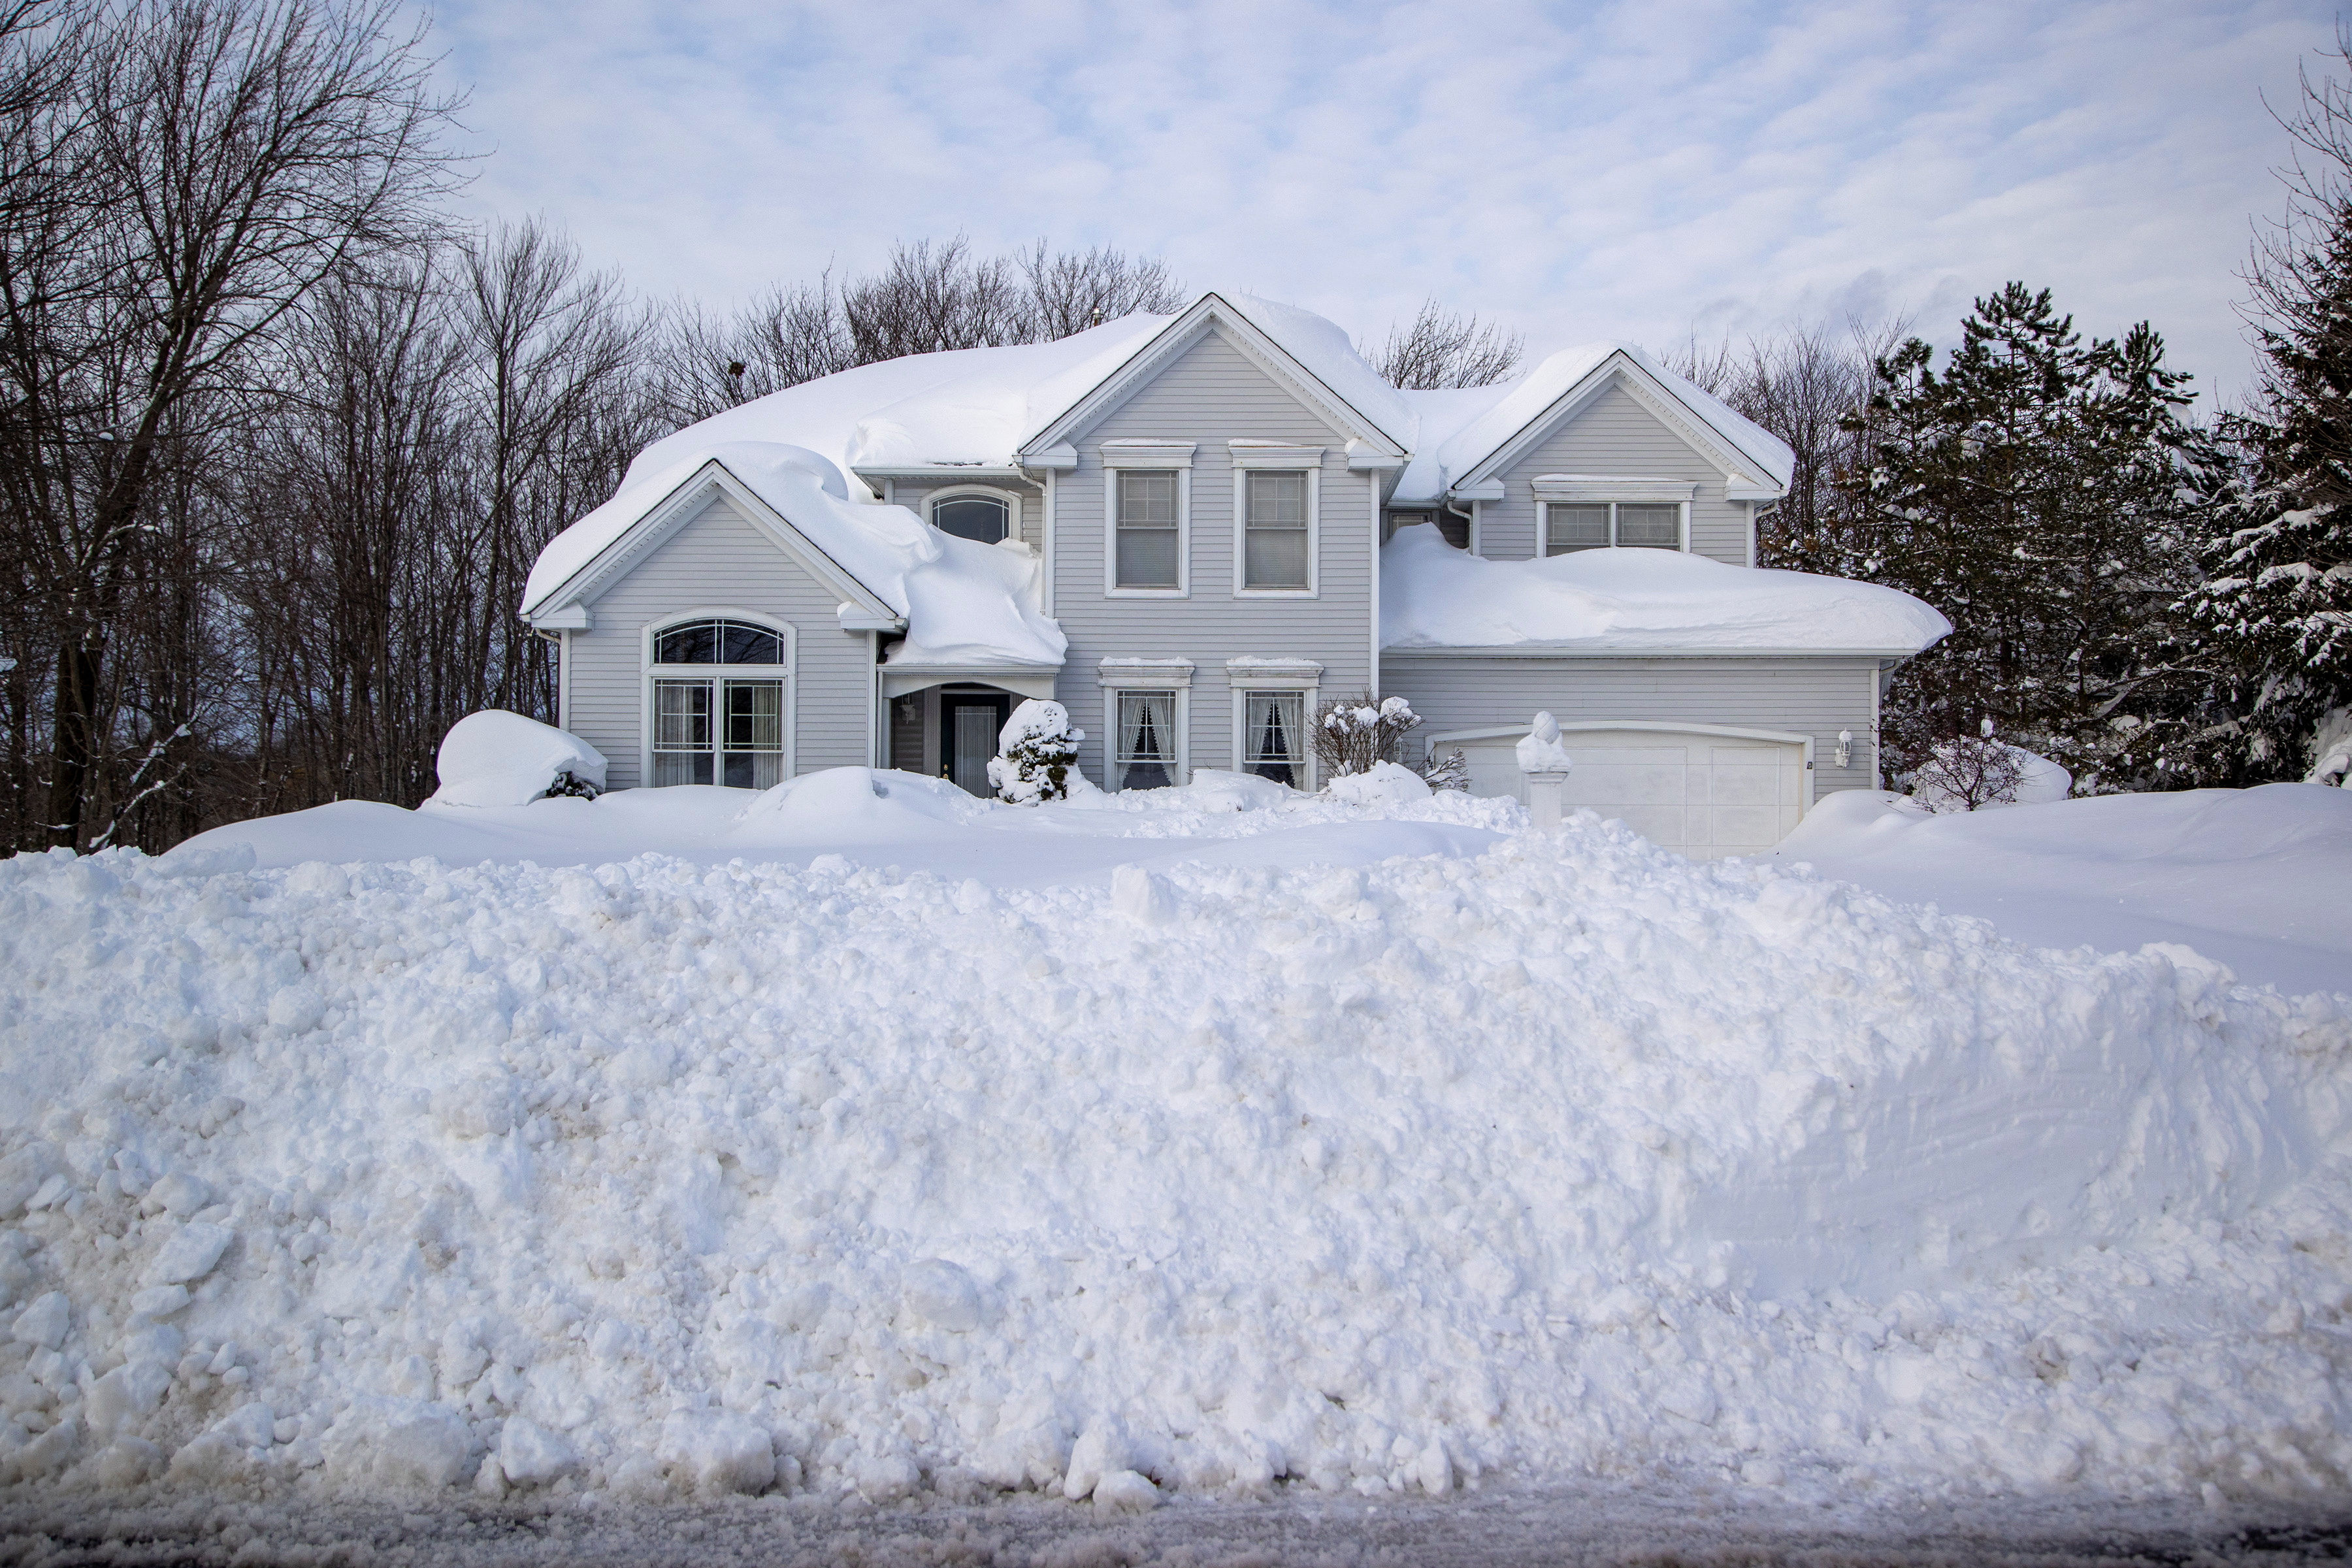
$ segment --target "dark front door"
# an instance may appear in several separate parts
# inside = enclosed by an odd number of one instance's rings
[[[1011,699],[1004,695],[946,693],[940,701],[942,775],[972,795],[987,797],[995,794],[987,773],[988,762],[996,754],[999,733],[1009,717]]]

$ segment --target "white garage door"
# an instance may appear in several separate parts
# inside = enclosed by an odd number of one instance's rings
[[[1757,853],[1769,848],[1795,826],[1808,805],[1802,736],[1660,728],[1588,728],[1562,725],[1562,740],[1574,763],[1564,792],[1568,809],[1586,808],[1622,821],[1667,848],[1696,859]],[[1439,755],[1458,745],[1465,754],[1474,795],[1525,796],[1524,779],[1517,765],[1515,746],[1523,731],[1507,733],[1487,731],[1470,735],[1433,737],[1432,746]]]

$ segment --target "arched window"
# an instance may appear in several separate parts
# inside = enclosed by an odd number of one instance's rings
[[[764,789],[781,782],[785,753],[787,647],[781,631],[747,621],[709,617],[663,628],[652,637],[652,783],[657,786],[692,784]]]
[[[656,637],[654,663],[669,665],[779,665],[784,662],[781,634],[762,626],[720,619],[695,621],[664,630]]]
[[[984,543],[997,543],[1011,534],[1011,507],[1005,500],[992,495],[964,493],[939,498],[932,502],[929,515],[934,525],[944,532]]]

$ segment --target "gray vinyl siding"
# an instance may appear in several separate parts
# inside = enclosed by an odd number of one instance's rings
[[[840,599],[720,497],[716,498],[600,594],[590,605],[592,628],[570,634],[570,728],[608,759],[611,788],[640,785],[645,700],[645,630],[695,609],[730,608],[758,612],[791,622],[796,632],[792,692],[793,765],[797,773],[868,762],[872,655],[868,634],[843,632],[836,618]]]
[[[1110,731],[1098,664],[1103,658],[1192,659],[1188,762],[1192,768],[1234,767],[1229,658],[1246,656],[1314,660],[1323,665],[1320,697],[1354,696],[1370,687],[1377,475],[1354,474],[1346,467],[1345,435],[1333,429],[1214,330],[1075,440],[1080,466],[1055,479],[1055,612],[1070,642],[1057,694],[1087,733],[1078,763],[1089,778],[1105,782],[1104,748]],[[1191,476],[1188,598],[1114,598],[1105,591],[1105,476],[1100,443],[1119,438],[1197,442]],[[1317,598],[1245,598],[1234,594],[1234,470],[1228,441],[1256,439],[1324,446],[1319,480]]]
[[[1044,534],[1042,491],[1033,487],[1012,481],[992,479],[971,482],[977,488],[1009,493],[1020,499],[1016,535],[1034,548],[1042,550]],[[895,479],[890,482],[889,494],[894,504],[905,506],[928,521],[926,504],[931,496],[941,491],[968,488],[951,481]]]
[[[1811,734],[1814,741],[1813,794],[1877,787],[1873,771],[1875,750],[1873,722],[1878,670],[1876,659],[1850,658],[1693,658],[1432,657],[1391,651],[1383,657],[1384,688],[1406,698],[1425,721],[1414,736],[1414,761],[1424,753],[1428,737],[1447,731],[1527,724],[1538,710],[1548,710],[1563,722],[1624,721],[1697,723]],[[1836,768],[1836,737],[1842,729],[1854,735],[1848,768]]]
[[[1688,543],[1694,552],[1736,565],[1751,565],[1748,506],[1726,500],[1724,474],[1618,384],[1612,384],[1574,413],[1559,429],[1529,449],[1500,477],[1507,489],[1504,500],[1477,503],[1477,539],[1480,554],[1496,560],[1527,559],[1538,553],[1537,507],[1531,482],[1537,476],[1562,473],[1651,477],[1695,482],[1699,488],[1691,503]]]

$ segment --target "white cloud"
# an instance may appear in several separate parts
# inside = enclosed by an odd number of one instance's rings
[[[981,246],[1106,241],[1164,256],[1188,282],[1248,288],[1307,304],[1371,337],[1430,292],[1524,328],[1536,348],[1603,335],[1662,342],[1851,310],[1909,310],[1930,335],[1948,334],[1968,299],[2014,277],[2052,287],[2085,329],[2105,333],[2152,318],[2184,367],[2235,391],[2249,359],[2231,305],[2250,216],[2278,205],[2268,169],[2284,148],[2260,100],[2290,100],[2297,56],[2328,40],[2333,13],[2313,0],[2089,4],[1738,5],[1705,0],[1618,0],[1580,9],[1502,1],[1370,8],[1300,0],[1130,5],[701,4],[457,0],[436,13],[448,76],[473,88],[469,121],[494,148],[471,198],[486,212],[543,211],[648,291],[732,300],[774,279],[875,264],[895,238],[968,231]]]

